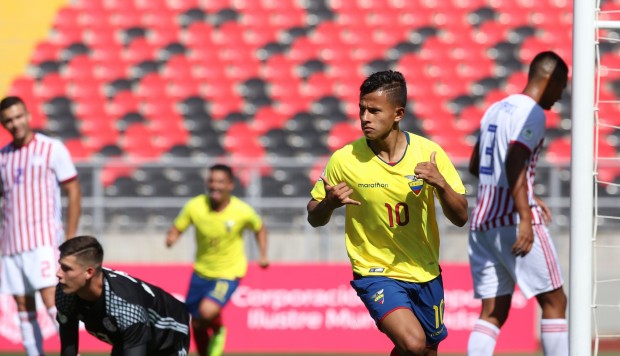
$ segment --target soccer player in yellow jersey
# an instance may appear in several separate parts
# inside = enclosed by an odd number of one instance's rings
[[[444,296],[439,259],[439,236],[436,218],[434,197],[438,198],[446,217],[456,226],[463,226],[468,220],[465,189],[457,172],[442,148],[432,141],[399,129],[399,123],[404,117],[407,96],[405,79],[400,72],[384,71],[370,75],[360,87],[359,114],[364,137],[335,151],[311,193],[312,197],[307,207],[309,223],[314,227],[326,225],[336,207],[346,206],[346,221],[345,230],[347,251],[353,267],[352,285],[376,322],[379,329],[391,339],[395,346],[391,355],[436,355],[439,342],[447,337],[447,330],[443,324]]]
[[[231,194],[234,188],[234,178],[232,170],[228,165],[216,164],[210,168],[210,174],[207,181],[208,195],[201,194],[188,201],[168,231],[165,244],[170,248],[190,225],[194,225],[197,250],[194,268],[186,301],[187,310],[193,315],[192,325],[195,343],[200,356],[218,356],[223,353],[226,331],[221,321],[221,310],[227,303],[247,270],[247,260],[244,252],[243,231],[247,229],[254,231],[259,249],[259,265],[264,268],[270,264],[267,258],[267,231],[261,219],[252,207]]]

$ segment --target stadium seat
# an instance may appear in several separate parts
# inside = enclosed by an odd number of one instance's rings
[[[76,138],[78,139],[70,139],[65,141],[64,144],[69,151],[73,160],[77,162],[88,161],[91,157],[94,151],[91,146],[85,145],[82,139]]]
[[[36,95],[45,101],[57,97],[66,96],[68,93],[68,82],[61,74],[57,73],[50,73],[43,78],[35,89]]]
[[[30,98],[34,95],[35,91],[36,83],[35,79],[25,76],[20,76],[13,80],[10,87],[9,92],[10,95],[18,96],[25,100],[26,98]]]
[[[38,64],[42,62],[49,61],[56,61],[60,59],[61,46],[58,45],[58,44],[47,41],[42,41],[37,44],[30,58],[30,62],[33,64]]]
[[[161,99],[165,100],[166,96],[166,90],[167,84],[166,80],[156,73],[150,73],[141,78],[141,79],[138,83],[135,92],[138,98],[142,100],[155,99]]]
[[[346,122],[335,124],[329,134],[327,141],[328,148],[332,151],[340,148],[346,144],[350,143],[363,136],[359,124],[353,124]]]
[[[561,165],[568,163],[570,160],[571,140],[567,137],[561,137],[549,143],[544,154],[545,159],[549,162],[554,164]]]

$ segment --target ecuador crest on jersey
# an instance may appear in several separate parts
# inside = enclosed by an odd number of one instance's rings
[[[422,179],[418,179],[415,175],[408,175],[404,177],[408,180],[408,184],[410,188],[415,195],[419,195],[422,190],[424,182]]]

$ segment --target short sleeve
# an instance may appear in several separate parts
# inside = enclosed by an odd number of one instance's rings
[[[73,179],[77,176],[77,171],[69,153],[68,149],[58,140],[52,141],[51,164],[52,168],[54,171],[58,181],[61,183],[66,182]]]
[[[466,190],[463,184],[460,176],[458,172],[443,149],[440,148],[436,154],[436,161],[440,172],[446,181],[456,193],[462,194],[466,194]]]
[[[263,223],[261,218],[258,214],[252,207],[248,206],[248,222],[246,226],[252,230],[252,231],[257,232],[262,228]]]
[[[331,157],[322,173],[322,175],[326,177],[331,184],[338,184],[340,181],[339,176],[337,172],[338,162],[338,157],[335,152]],[[311,194],[312,198],[318,201],[322,201],[325,197],[326,193],[325,194],[324,182],[319,176],[312,190],[311,189]]]
[[[193,199],[188,202],[184,206],[175,219],[173,224],[176,229],[182,232],[186,230],[192,223],[191,216],[191,206],[195,200]]]
[[[545,134],[545,120],[546,122],[544,111],[538,106],[534,106],[528,112],[524,112],[520,115],[516,116],[521,120],[515,120],[514,125],[511,132],[512,132],[511,142],[517,142],[527,147],[532,152],[538,144],[539,145]]]

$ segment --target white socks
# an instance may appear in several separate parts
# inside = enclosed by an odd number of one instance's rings
[[[42,345],[43,343],[42,333],[36,318],[36,312],[19,312],[20,327],[22,335],[22,342],[28,356],[39,356],[44,354]]]
[[[541,319],[541,334],[543,353],[546,356],[567,356],[569,347],[568,332],[568,325],[566,319]]]
[[[469,338],[468,345],[468,356],[492,356],[495,348],[496,342],[500,329],[491,323],[480,319],[478,319],[475,324]]]

